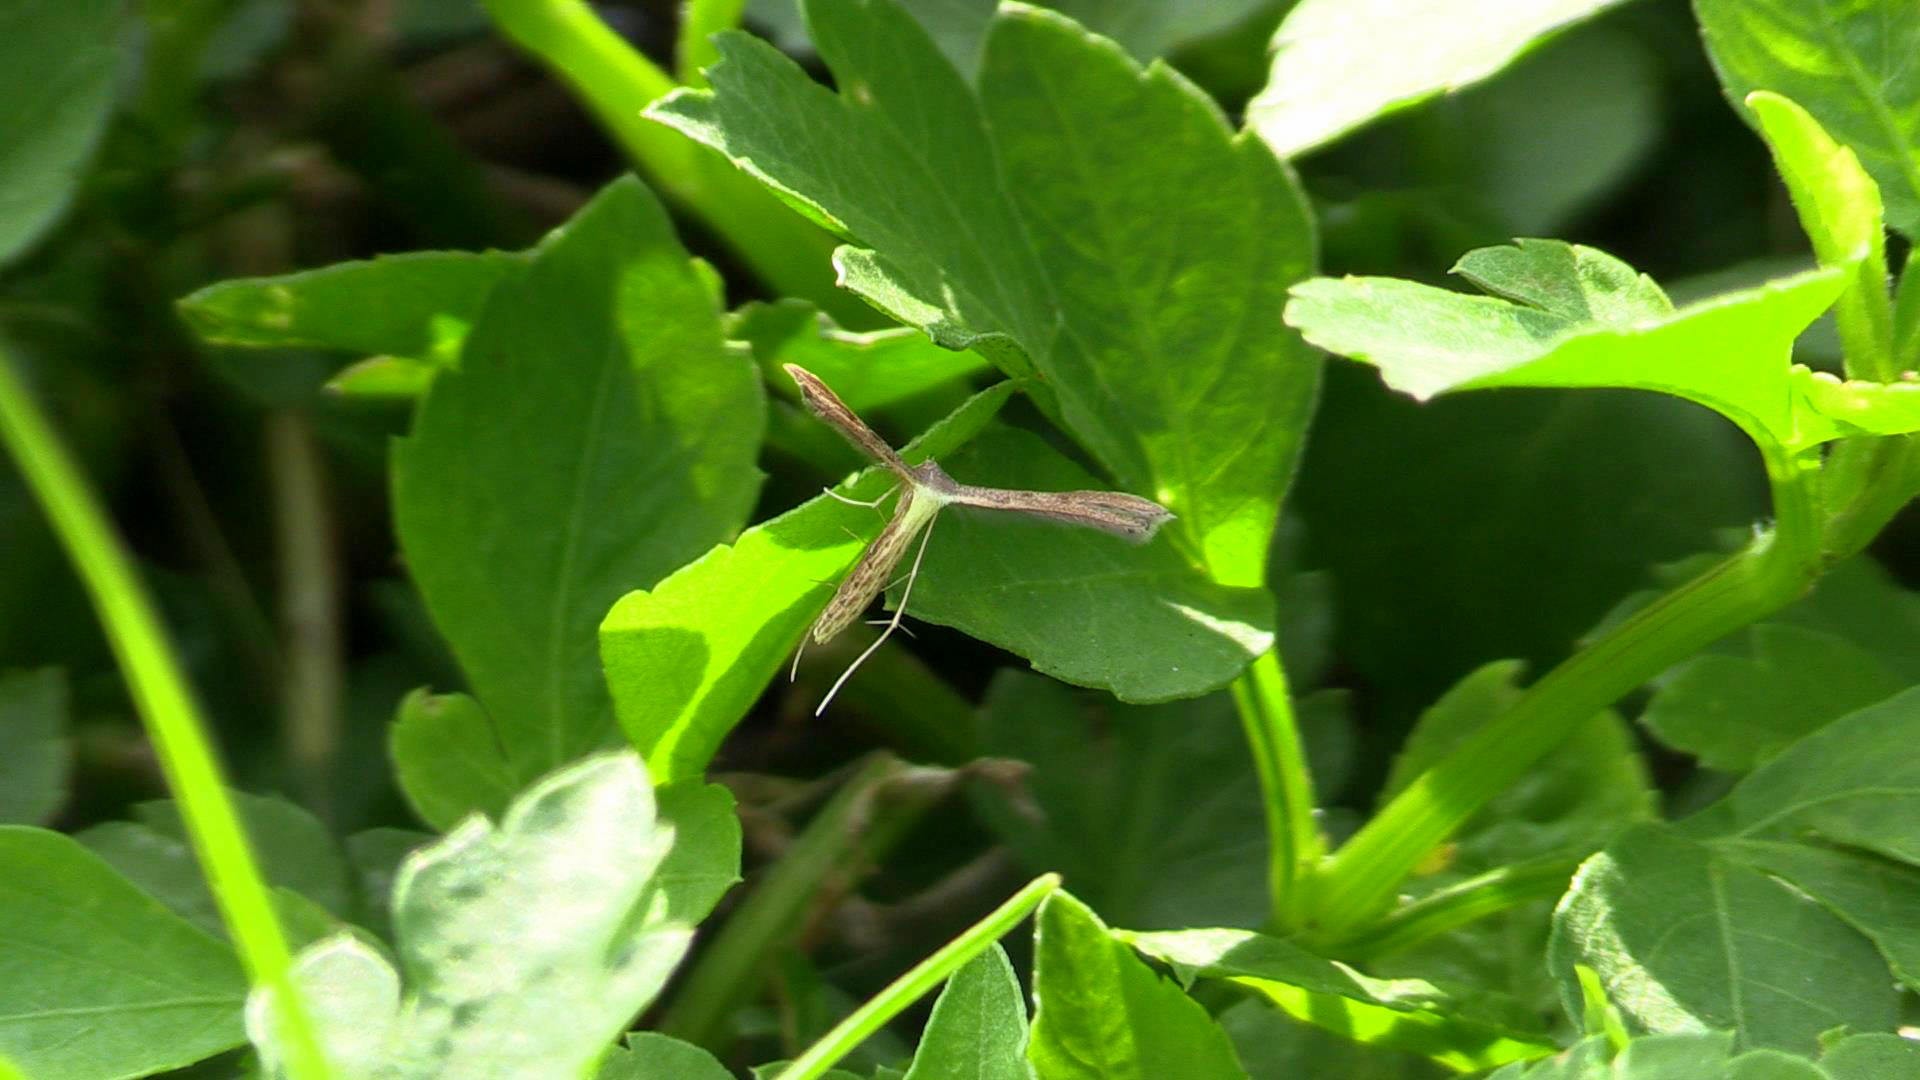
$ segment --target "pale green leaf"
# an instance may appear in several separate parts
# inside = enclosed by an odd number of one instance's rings
[[[1036,919],[1034,992],[1035,1010],[1028,1055],[1037,1080],[1157,1080],[1177,1076],[1185,1080],[1244,1080],[1245,1075],[1224,1032],[1201,1005],[1135,955],[1132,949],[1115,938],[1088,908],[1065,892],[1055,892],[1042,904]]]
[[[1403,0],[1304,0],[1294,6],[1276,31],[1272,44],[1273,62],[1268,83],[1248,106],[1247,124],[1282,157],[1294,157],[1382,115],[1479,81],[1502,69],[1543,38],[1612,5],[1618,0],[1487,0],[1409,5]]]
[[[1311,225],[1287,171],[1255,140],[1234,137],[1206,96],[1164,67],[1138,68],[1123,52],[1056,15],[1016,4],[1004,5],[988,30],[976,86],[969,83],[892,0],[807,5],[815,42],[840,88],[829,92],[768,46],[739,35],[723,39],[711,94],[683,92],[652,108],[652,115],[723,151],[786,196],[813,208],[861,245],[838,253],[847,286],[949,348],[977,347],[1012,375],[1038,371],[1035,396],[1124,488],[1159,500],[1180,516],[1171,529],[1220,583],[1256,586],[1317,383],[1318,361],[1270,319],[1286,286],[1306,273],[1312,257]]]
[[[1906,434],[1920,429],[1920,382],[1881,383],[1854,379],[1843,380],[1824,372],[1815,372],[1796,364],[1791,371],[1792,389],[1804,411],[1832,422],[1838,432],[1862,432],[1881,435]]]
[[[997,943],[953,974],[935,1003],[904,1080],[1031,1080],[1032,1074],[1026,1060],[1027,1017],[1019,982],[1005,953]]]
[[[516,800],[498,826],[478,816],[406,861],[394,889],[394,924],[406,981],[374,951],[343,934],[302,952],[294,972],[332,1059],[346,1074],[390,1077],[577,1078],[592,1067],[660,989],[690,944],[694,926],[715,899],[701,875],[692,881],[667,875],[676,858],[738,866],[737,831],[731,850],[717,850],[696,836],[725,826],[706,822],[683,840],[683,828],[656,817],[652,786],[637,755],[599,755],[551,775]],[[270,991],[259,990],[248,1003],[248,1030],[275,1075],[282,1075]],[[696,816],[732,815],[725,795],[707,801]]]
[[[1799,0],[1695,0],[1694,6],[1709,53],[1727,94],[1737,109],[1752,91],[1769,90],[1798,102],[1836,141],[1852,150],[1880,187],[1890,224],[1911,237],[1920,232],[1920,26],[1908,0],[1855,0],[1809,3]]]
[[[1146,933],[1121,933],[1122,939],[1155,959],[1170,965],[1186,984],[1202,978],[1222,980],[1255,993],[1297,1019],[1332,1030],[1354,1041],[1418,1054],[1461,1071],[1483,1069],[1552,1052],[1553,1047],[1544,1034],[1525,1032],[1510,1017],[1491,1015],[1481,1003],[1462,1001],[1421,979],[1374,979],[1343,963],[1321,957],[1280,939],[1236,929],[1202,929]]]
[[[1741,1048],[1769,1047],[1809,1053],[1822,1033],[1843,1024],[1857,1031],[1890,1030],[1897,1019],[1897,997],[1883,962],[1864,938],[1806,895],[1747,866],[1709,844],[1696,842],[1667,827],[1648,825],[1629,831],[1584,865],[1558,911],[1549,959],[1570,1011],[1578,1008],[1573,966],[1583,963],[1598,973],[1612,1002],[1636,1029],[1649,1032],[1736,1031]]]
[[[116,0],[14,0],[0,10],[0,100],[7,104],[0,112],[0,265],[10,261],[49,230],[68,207],[83,171],[105,129],[113,103],[122,48],[116,43],[121,33],[122,7]]]
[[[660,783],[701,775],[724,738],[786,662],[831,595],[834,582],[849,569],[881,525],[875,514],[823,494],[791,511],[747,530],[733,543],[716,547],[647,590],[628,593],[611,608],[600,628],[601,657],[620,723],[632,744],[643,752]],[[902,452],[910,463],[951,451],[976,434],[1008,398],[1013,386],[1004,382],[977,395]],[[876,467],[835,489],[850,499],[871,500],[886,493],[891,476]]]
[[[1566,314],[1577,299],[1593,307],[1586,282],[1553,290],[1531,281],[1526,305],[1389,278],[1316,279],[1295,288],[1285,317],[1318,346],[1378,367],[1388,385],[1422,399],[1459,390],[1501,387],[1614,387],[1657,391],[1690,400],[1718,411],[1757,439],[1798,448],[1836,437],[1841,431],[1824,414],[1796,406],[1800,400],[1790,393],[1792,341],[1833,301],[1843,283],[1840,271],[1823,269],[1717,297],[1664,316],[1631,317],[1646,308],[1649,284],[1617,276],[1608,282],[1622,297],[1604,311],[1619,324],[1598,323]],[[1551,296],[1554,310],[1535,306]],[[1577,259],[1562,274],[1578,270]]]
[[[1791,625],[1764,623],[1747,630],[1742,651],[1704,653],[1683,663],[1660,678],[1658,691],[1640,718],[1664,744],[1695,755],[1707,767],[1742,772],[1776,755],[1792,743],[1838,717],[1897,693],[1909,684],[1872,653],[1835,635]]]
[[[0,675],[0,824],[39,824],[61,807],[67,796],[70,752],[66,738],[68,691],[64,673],[56,668]]]
[[[116,1080],[181,1067],[242,1043],[241,1009],[248,986],[229,947],[172,913],[70,837],[22,826],[0,826],[0,903],[6,912],[0,933],[0,1052],[36,1080]]]
[[[605,743],[615,735],[611,706],[598,669],[596,629],[607,608],[628,589],[650,585],[742,526],[758,490],[757,456],[764,412],[763,392],[749,358],[725,344],[710,286],[676,241],[664,211],[636,180],[617,181],[539,247],[525,273],[493,290],[455,370],[441,373],[420,405],[412,432],[393,452],[395,518],[403,553],[437,626],[453,646],[518,784]]]
[[[416,359],[386,355],[379,355],[348,365],[326,382],[325,389],[345,397],[373,400],[410,400],[424,394],[438,368],[434,364]]]

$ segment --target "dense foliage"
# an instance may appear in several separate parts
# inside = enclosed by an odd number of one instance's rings
[[[1904,1035],[1920,979],[1920,602],[1910,502],[1920,471],[1920,16],[1909,1],[1280,0],[717,0],[594,9],[579,1],[0,0],[0,674],[0,1077],[766,1078],[1710,1077],[1854,1080],[1920,1075],[1920,1043]],[[921,462],[1001,490],[1130,492],[1151,540],[965,505],[904,508]],[[801,650],[830,596],[878,537],[910,638],[861,625]],[[804,368],[901,450],[890,473],[808,413],[788,366]]]

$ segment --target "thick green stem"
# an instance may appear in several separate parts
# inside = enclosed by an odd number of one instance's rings
[[[1552,855],[1496,868],[1405,905],[1351,939],[1337,943],[1330,951],[1348,960],[1372,960],[1412,948],[1469,924],[1530,901],[1555,898],[1564,892],[1581,859],[1564,855]]]
[[[290,951],[223,779],[187,681],[174,657],[157,614],[133,571],[130,559],[69,454],[48,425],[14,371],[12,358],[0,345],[0,433],[86,585],[149,734],[213,896],[252,981],[274,994],[286,1067],[293,1078],[323,1078],[331,1075],[303,1000],[292,980]]]
[[[691,212],[725,241],[778,295],[802,297],[818,303],[844,325],[871,326],[874,317],[861,303],[837,288],[831,263],[832,237],[797,214],[719,155],[672,129],[644,118],[645,107],[679,87],[675,79],[618,36],[583,0],[486,0],[485,6],[503,31],[568,82],[651,182],[670,199]]]
[[[1276,926],[1290,925],[1303,910],[1300,883],[1322,852],[1314,815],[1314,792],[1306,755],[1295,719],[1285,674],[1276,650],[1271,649],[1257,659],[1231,686],[1261,786],[1269,841],[1268,872],[1270,909]]]
[[[874,1033],[1011,930],[1061,885],[1059,876],[1048,873],[1033,881],[994,911],[882,990],[846,1017],[779,1074],[782,1080],[811,1080],[822,1075]]]
[[[1822,566],[1821,523],[1806,462],[1762,445],[1774,497],[1775,523],[1744,550],[1629,617],[1540,679],[1509,709],[1475,733],[1396,796],[1324,865],[1313,881],[1312,917],[1305,929],[1322,938],[1341,938],[1378,916],[1414,867],[1434,848],[1594,714],[1693,652],[1796,599],[1812,583]]]

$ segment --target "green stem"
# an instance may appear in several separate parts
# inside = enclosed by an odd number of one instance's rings
[[[273,994],[290,1076],[319,1079],[331,1075],[304,1002],[292,979],[290,951],[224,782],[195,703],[155,611],[131,567],[130,559],[69,454],[46,422],[14,370],[12,357],[0,346],[0,434],[73,561],[93,600],[179,807],[194,850],[250,979]]]
[[[485,0],[486,8],[503,31],[569,83],[654,186],[713,230],[776,294],[812,299],[844,326],[873,326],[873,312],[836,285],[830,259],[834,241],[825,231],[808,222],[717,153],[642,115],[646,107],[679,87],[675,79],[614,33],[584,0]]]
[[[1407,904],[1331,950],[1349,960],[1372,960],[1410,949],[1458,928],[1533,900],[1550,899],[1563,894],[1581,859],[1564,855],[1552,855],[1495,868]]]
[[[689,0],[682,8],[680,28],[676,45],[676,74],[683,84],[693,87],[706,87],[704,70],[716,61],[718,54],[710,39],[717,32],[737,28],[742,15],[746,0]]]
[[[993,912],[894,981],[831,1029],[779,1074],[782,1080],[815,1080],[890,1021],[1011,930],[1061,885],[1057,874],[1045,874],[1031,882]]]
[[[1292,708],[1287,682],[1276,648],[1261,655],[1231,686],[1261,786],[1269,844],[1268,876],[1270,907],[1277,926],[1291,925],[1304,910],[1302,890],[1298,886],[1323,853],[1314,816],[1314,792],[1308,763]]]
[[[1390,902],[1398,886],[1428,853],[1594,714],[1700,648],[1784,606],[1802,594],[1822,568],[1821,523],[1806,462],[1762,442],[1774,499],[1775,524],[1744,550],[1629,617],[1530,686],[1517,702],[1408,785],[1323,865],[1314,882],[1312,932],[1336,940],[1376,917]]]

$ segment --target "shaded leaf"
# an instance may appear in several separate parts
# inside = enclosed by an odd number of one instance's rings
[[[783,366],[796,363],[826,382],[849,408],[864,414],[986,370],[988,361],[976,353],[941,348],[915,329],[899,328],[858,333],[843,330],[805,301],[785,300],[747,305],[733,315],[728,334],[749,344],[768,384],[792,401],[800,401],[797,389]]]
[[[66,736],[68,693],[64,672],[49,668],[0,676],[0,824],[39,824],[61,807],[67,795],[70,754]]]
[[[1232,703],[1222,695],[1153,707],[1127,707],[1101,702],[1044,678],[1003,670],[990,685],[979,721],[982,754],[1026,762],[1030,767],[1017,794],[979,783],[970,788],[974,803],[988,824],[1032,872],[1056,871],[1071,882],[1089,905],[1116,923],[1142,928],[1255,924],[1267,915],[1266,849],[1259,790]]]
[[[0,265],[10,261],[50,229],[70,203],[82,172],[104,130],[111,110],[120,62],[121,5],[113,0],[17,0],[0,13],[0,68],[7,107],[0,111]]]
[[[1704,653],[1682,663],[1660,678],[1658,690],[1640,718],[1667,746],[1696,755],[1705,766],[1728,771],[1745,771],[1840,716],[1890,696],[1909,685],[1875,655],[1835,635],[1785,624],[1761,623],[1744,634],[1744,648],[1735,653]]]
[[[596,1080],[733,1080],[734,1074],[703,1048],[654,1032],[636,1032],[628,1036],[624,1047],[616,1048],[602,1063]]]

